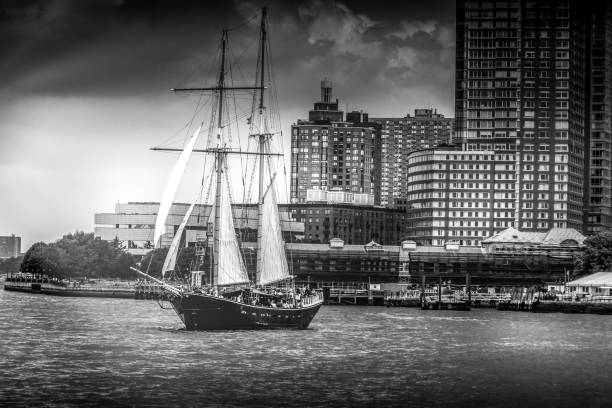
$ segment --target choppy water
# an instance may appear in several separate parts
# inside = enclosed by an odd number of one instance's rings
[[[407,406],[482,407],[500,406],[612,407],[612,316],[519,313],[480,309],[469,312],[445,311],[423,311],[411,308],[357,307],[323,307],[307,331],[209,332],[186,332],[172,310],[161,310],[155,302],[124,299],[65,298],[0,291],[0,406],[23,406]]]

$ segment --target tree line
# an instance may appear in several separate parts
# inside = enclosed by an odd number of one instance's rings
[[[130,266],[138,266],[153,276],[161,278],[161,271],[168,249],[156,248],[143,257],[131,255],[121,246],[121,242],[116,239],[110,242],[95,238],[93,233],[77,232],[65,235],[53,243],[38,242],[32,245],[23,256],[0,260],[0,273],[8,273],[20,271],[24,273],[38,273],[61,278],[112,278],[133,279],[138,277],[136,273],[130,270]],[[585,246],[580,257],[577,258],[574,270],[575,277],[599,271],[612,271],[612,232],[603,232],[587,238],[584,242]],[[176,267],[172,277],[187,280],[191,266],[196,258],[194,247],[181,248],[177,258]]]
[[[148,269],[149,274],[156,277],[161,277],[161,271],[168,249],[164,248],[154,249],[143,257],[130,254],[121,246],[121,242],[117,239],[110,242],[94,237],[94,234],[79,231],[65,235],[53,243],[37,242],[31,246],[22,257],[10,258],[0,262],[0,272],[6,273],[10,272],[35,273],[65,279],[72,279],[85,278],[90,279],[107,278],[134,279],[139,277],[130,267],[139,266],[143,270]],[[195,252],[193,248],[183,248],[179,253],[175,275],[180,278],[187,278],[191,262],[195,259]]]

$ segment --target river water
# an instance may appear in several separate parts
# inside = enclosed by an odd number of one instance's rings
[[[516,407],[612,407],[612,316],[551,314],[538,314],[481,309],[470,311],[423,311],[413,308],[323,306],[307,331],[186,332],[172,310],[161,310],[156,302],[125,299],[69,298],[0,291],[0,406],[307,406]]]

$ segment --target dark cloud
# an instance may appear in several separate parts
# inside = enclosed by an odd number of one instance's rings
[[[116,201],[157,201],[174,156],[147,153],[150,146],[174,142],[179,147],[188,133],[196,99],[169,94],[168,88],[203,84],[214,80],[221,28],[230,28],[231,53],[240,60],[241,70],[232,69],[237,82],[253,81],[259,8],[269,6],[271,48],[287,150],[290,123],[305,116],[319,96],[319,81],[325,76],[334,82],[334,93],[343,108],[367,110],[373,116],[402,116],[415,108],[430,105],[451,116],[453,104],[454,22],[455,5],[448,0],[412,1],[350,1],[312,0],[308,1],[256,0],[225,2],[186,1],[72,0],[0,0],[0,196],[4,197],[5,229],[24,236],[24,247],[38,240],[48,241],[74,229],[92,231],[93,213],[111,210]]]
[[[203,82],[214,61],[220,29],[224,27],[238,28],[231,33],[236,54],[251,41],[258,22],[255,17],[264,1],[215,2],[214,7],[207,2],[133,1],[102,0],[82,1],[3,1],[0,5],[0,35],[5,55],[0,65],[1,91],[17,94],[92,95],[110,96],[159,94],[186,81]],[[454,35],[454,3],[444,0],[433,2],[376,2],[376,8],[369,2],[337,2],[322,0],[296,2],[276,0],[268,3],[270,9],[272,44],[277,77],[291,96],[315,88],[320,78],[328,76],[355,102],[360,98],[356,91],[361,87],[363,103],[367,104],[367,95],[382,95],[397,86],[410,87],[415,80],[419,86],[430,83],[446,87],[452,84],[452,58]],[[252,63],[256,54],[252,51],[243,55],[243,63]],[[300,98],[287,97],[293,101],[301,102]]]

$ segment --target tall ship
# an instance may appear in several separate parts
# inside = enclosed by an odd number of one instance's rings
[[[180,154],[167,182],[156,218],[154,244],[159,248],[171,206],[191,155],[195,152],[205,154],[205,170],[197,196],[188,209],[172,240],[162,270],[162,279],[157,279],[141,269],[131,269],[162,286],[166,299],[189,330],[277,329],[306,329],[323,303],[322,294],[307,287],[297,288],[290,273],[282,234],[275,183],[276,174],[272,160],[283,154],[272,152],[271,143],[275,135],[272,126],[281,122],[270,113],[278,106],[266,106],[266,94],[275,91],[267,85],[272,82],[266,8],[262,8],[255,85],[234,87],[231,83],[233,62],[228,61],[228,30],[222,30],[218,74],[215,86],[199,88],[176,88],[175,92],[210,92],[212,109],[209,130],[205,148],[195,149],[202,126],[197,130],[182,149],[153,148],[153,150],[179,150]],[[248,275],[232,209],[232,178],[229,173],[235,166],[229,164],[228,158],[235,155],[247,158],[257,176],[249,179],[257,182],[257,245],[256,276],[251,280]],[[183,233],[197,202],[204,201],[212,206],[206,224],[208,248],[206,260],[200,255],[199,269],[191,270],[189,284],[171,284],[166,278],[175,268]],[[252,97],[250,113],[246,120],[254,149],[243,151],[232,147],[229,107],[235,106],[235,101],[228,101],[240,92]],[[243,199],[253,192],[251,187],[245,187]]]

